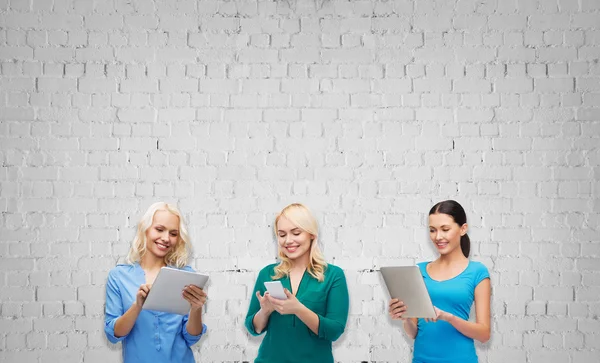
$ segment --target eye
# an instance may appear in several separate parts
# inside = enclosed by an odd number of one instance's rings
[[[163,230],[162,228],[158,227],[155,229],[160,232],[164,231]]]
[[[284,238],[285,236],[285,234],[279,234],[280,239],[281,238]]]
[[[297,236],[301,234],[299,232],[295,232],[295,233],[292,234],[296,236]]]
[[[443,229],[444,232],[448,232],[450,230],[448,229]]]
[[[170,235],[173,237],[177,237],[179,235],[176,233],[171,233]]]

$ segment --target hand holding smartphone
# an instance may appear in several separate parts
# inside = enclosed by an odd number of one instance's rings
[[[281,300],[286,300],[287,298],[282,284],[281,281],[272,281],[268,282],[264,282],[265,287],[269,293],[272,297]]]

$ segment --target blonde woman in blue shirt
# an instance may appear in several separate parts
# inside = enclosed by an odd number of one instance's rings
[[[123,355],[124,363],[152,362],[159,363],[190,363],[195,361],[190,347],[197,342],[206,331],[206,327],[202,322],[202,308],[207,298],[206,292],[194,285],[186,287],[181,294],[190,304],[190,313],[183,315],[142,310],[142,306],[160,269],[166,266],[192,271],[191,267],[187,266],[190,248],[190,240],[180,212],[175,205],[159,202],[150,206],[138,224],[137,232],[125,264],[118,265],[109,272],[106,288],[105,331],[108,340],[113,343],[123,341]]]
[[[469,260],[470,240],[467,234],[468,225],[465,212],[460,204],[452,200],[446,200],[433,206],[429,213],[429,227],[430,237],[440,255],[435,261],[418,263],[437,315],[435,319],[430,320],[401,317],[406,310],[406,305],[397,299],[392,299],[389,304],[389,314],[394,319],[402,319],[405,332],[415,340],[414,344],[413,363],[477,363],[478,359],[474,344],[474,339],[483,342],[488,341],[491,333],[490,324],[490,302],[491,288],[489,272],[482,263]],[[469,321],[469,315],[473,302],[475,306],[475,322]]]

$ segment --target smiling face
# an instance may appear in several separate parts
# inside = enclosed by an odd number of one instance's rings
[[[305,259],[308,261],[310,254],[311,243],[314,238],[313,235],[301,229],[295,225],[284,216],[281,216],[277,223],[277,238],[280,251],[288,258],[293,261],[297,261]]]
[[[174,250],[179,238],[179,217],[166,210],[158,210],[153,217],[152,224],[146,231],[146,243],[147,251],[156,257],[163,259],[170,251]]]
[[[441,213],[435,213],[430,215],[429,216],[429,231],[431,240],[437,248],[441,255],[449,255],[453,253],[462,253],[460,245],[460,240],[462,235],[466,234],[468,227],[466,223],[461,226],[458,225],[450,215]]]

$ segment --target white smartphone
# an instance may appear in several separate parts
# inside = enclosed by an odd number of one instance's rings
[[[264,283],[265,287],[271,296],[277,299],[284,300],[288,299],[284,291],[281,281],[269,281],[271,282],[266,282]]]

